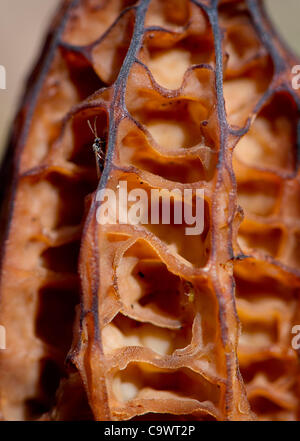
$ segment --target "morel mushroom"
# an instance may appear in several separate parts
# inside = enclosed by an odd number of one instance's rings
[[[291,343],[293,325],[299,323],[300,258],[298,248],[300,240],[300,187],[298,164],[300,98],[292,86],[292,67],[297,62],[273,31],[259,0],[65,0],[54,20],[41,57],[28,82],[21,110],[17,117],[2,172],[2,249],[0,323],[7,332],[7,349],[0,354],[0,411],[3,419],[66,419],[126,420],[130,419],[225,420],[299,420],[299,361]],[[187,224],[170,217],[170,224],[123,222],[121,203],[114,222],[99,223],[97,214],[101,209],[100,190],[111,189],[120,203],[120,182],[126,183],[128,191],[191,190],[190,208],[195,208],[195,190],[204,189],[204,224],[201,234],[186,235]],[[93,147],[95,135],[102,150],[99,179]],[[147,216],[151,211],[150,203],[140,199],[140,210]],[[159,206],[164,205],[164,191],[160,192]]]

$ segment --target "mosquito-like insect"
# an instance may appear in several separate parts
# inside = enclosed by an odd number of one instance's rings
[[[89,120],[87,121],[90,129],[95,137],[92,147],[95,154],[98,178],[100,178],[102,172],[104,167],[105,154],[106,146],[106,138],[104,137],[99,137],[97,133],[97,129],[96,124],[97,116],[94,121],[94,129],[92,126]]]

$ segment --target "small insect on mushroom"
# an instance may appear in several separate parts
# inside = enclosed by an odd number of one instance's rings
[[[94,129],[92,126],[89,120],[87,121],[90,129],[95,137],[92,147],[95,154],[97,170],[97,175],[99,179],[100,177],[104,167],[105,154],[106,148],[106,138],[104,137],[99,137],[97,133],[97,129],[96,124],[97,116],[94,121]]]
[[[195,299],[195,291],[193,286],[191,282],[187,281],[186,281],[184,285],[184,292],[187,297],[188,297],[188,301],[189,303],[193,303]]]

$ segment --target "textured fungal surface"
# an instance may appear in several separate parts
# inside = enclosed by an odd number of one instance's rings
[[[0,322],[7,330],[7,349],[0,352],[0,414],[3,419],[75,420],[80,419],[113,420],[299,420],[299,358],[291,343],[293,326],[299,323],[300,254],[300,185],[298,166],[300,98],[291,86],[291,67],[297,63],[273,31],[258,0],[78,0],[64,1],[53,22],[45,48],[30,78],[3,167],[2,248],[0,296]],[[170,219],[170,224],[123,222],[123,208],[119,203],[115,221],[103,225],[96,220],[101,206],[98,190],[113,190],[118,202],[120,182],[126,183],[128,190],[188,190],[204,189],[204,226],[201,235],[186,235],[186,224]],[[105,156],[99,177],[92,147],[95,138],[87,122],[94,126],[103,146]],[[145,216],[151,212],[150,203],[140,200],[140,210]],[[163,191],[158,203],[165,204]]]

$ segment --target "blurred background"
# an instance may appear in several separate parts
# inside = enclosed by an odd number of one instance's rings
[[[15,113],[19,97],[23,87],[24,80],[32,67],[34,61],[39,52],[42,40],[52,16],[60,0],[0,0],[0,64],[6,68],[6,90],[0,90],[0,160],[5,144],[9,128]],[[300,55],[300,27],[299,23],[300,11],[300,0],[266,0],[266,5],[271,17],[283,36],[288,42],[292,49]]]

